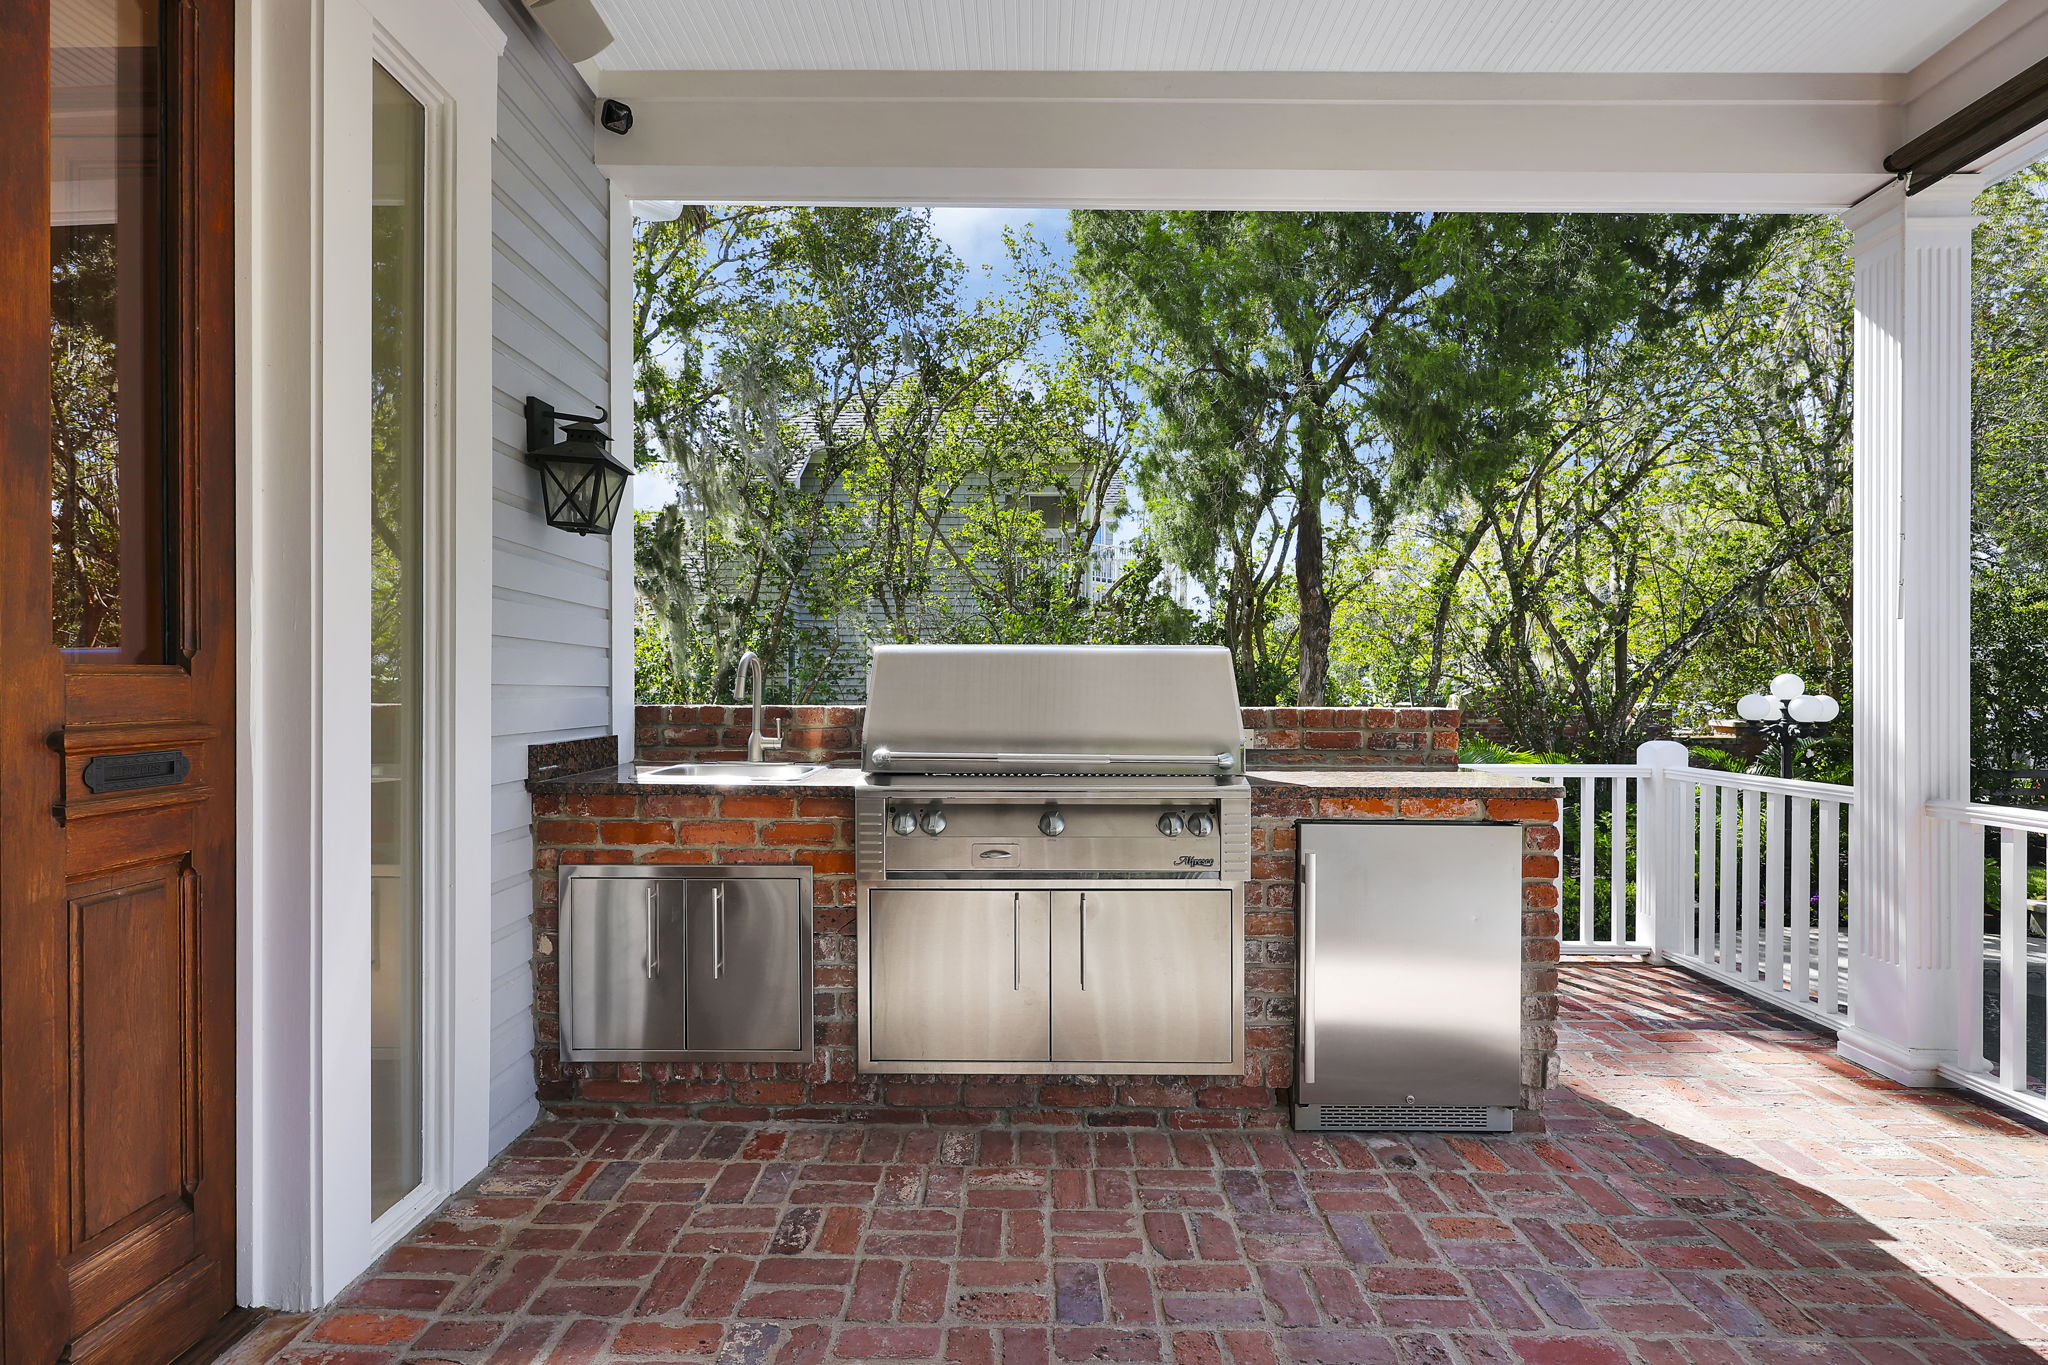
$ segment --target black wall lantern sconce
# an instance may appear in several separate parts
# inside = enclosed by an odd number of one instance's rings
[[[596,425],[606,420],[604,408],[594,417],[560,413],[550,404],[529,395],[525,403],[528,457],[541,471],[544,515],[548,525],[581,535],[610,533],[620,510],[623,492],[632,471],[606,450],[611,438]],[[563,424],[562,441],[555,442],[556,424]]]

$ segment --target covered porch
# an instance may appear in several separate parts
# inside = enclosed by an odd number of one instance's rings
[[[362,1020],[348,990],[368,956],[363,907],[320,898],[349,849],[295,742],[249,741],[243,1009],[289,1045],[249,1044],[243,1068],[242,1298],[297,1308],[340,1297],[319,1319],[281,1323],[299,1362],[621,1360],[1955,1361],[2037,1359],[2048,1287],[2040,1220],[2048,1147],[2009,1112],[2044,1117],[2038,935],[2025,870],[2048,820],[1969,801],[1970,200],[2048,149],[2030,123],[1944,163],[1886,160],[1974,109],[2048,51],[2048,3],[2009,0],[1936,31],[1897,6],[1851,63],[1804,75],[1757,39],[1694,72],[1672,6],[1596,70],[1526,67],[1496,53],[1453,68],[1297,69],[1239,59],[1078,71],[1050,48],[994,73],[944,47],[683,59],[650,0],[601,2],[622,40],[575,85],[522,9],[508,23],[568,92],[533,115],[524,47],[461,99],[506,107],[496,138],[463,143],[465,222],[493,221],[496,264],[445,245],[467,319],[460,386],[494,469],[462,476],[458,686],[434,703],[465,747],[432,788],[458,825],[427,1012],[426,1176],[398,1215],[367,1219],[361,1190],[325,1170],[360,1137],[360,1078]],[[525,783],[528,745],[630,735],[634,705],[630,509],[609,545],[569,541],[543,526],[518,405],[532,391],[632,411],[632,218],[701,203],[1842,213],[1856,235],[1855,788],[1706,773],[1647,752],[1636,764],[1544,772],[1579,795],[1562,828],[1577,910],[1559,951],[1649,960],[1567,966],[1550,1132],[1489,1139],[1304,1137],[1254,1125],[1233,1133],[563,1121],[539,1112],[533,1073],[557,1042],[536,1030],[550,931],[528,915],[535,846]],[[320,265],[299,169],[329,107],[292,86],[310,37],[258,15],[246,108],[300,120],[249,145],[250,237],[274,294]],[[309,577],[319,502],[289,483],[249,493],[250,650],[262,659],[329,607],[321,592],[267,589]],[[347,752],[316,681],[251,673],[249,710],[325,752]],[[299,468],[297,434],[321,406],[253,388],[250,469]],[[250,293],[245,344],[321,356],[325,325]],[[568,197],[576,271],[559,270],[534,224]],[[631,105],[632,132],[595,124],[600,100]],[[2008,869],[1985,902],[1983,849]],[[259,919],[259,892],[304,912]],[[1605,847],[1587,819],[1606,803]]]
[[[1971,801],[1972,204],[1984,190],[2048,155],[2038,61],[2048,46],[2048,5],[2002,3],[1886,79],[1847,74],[1853,42],[1891,43],[1930,12],[1834,10],[1800,34],[1732,23],[1698,53],[1671,46],[1675,10],[1641,8],[1607,46],[1592,42],[1604,5],[1547,28],[1525,15],[1493,31],[1459,18],[1427,31],[1414,10],[1390,7],[1381,30],[1324,26],[1301,6],[1280,6],[1227,62],[1174,48],[1136,24],[1087,33],[1018,25],[1014,51],[952,9],[880,26],[859,44],[707,3],[695,38],[667,26],[649,0],[609,0],[616,40],[597,60],[602,91],[632,108],[633,132],[596,138],[597,159],[636,212],[662,214],[676,201],[1559,212],[1832,213],[1852,231],[1856,314],[1853,392],[1853,787],[1689,769],[1678,746],[1648,746],[1632,764],[1512,767],[1565,785],[1563,950],[1676,961],[1829,1030],[1845,1059],[1904,1086],[1972,1089],[2046,1120],[2043,903],[2036,892],[2048,830],[2043,812]],[[1206,11],[1189,42],[1219,42]],[[1352,44],[1375,53],[1373,70],[1356,70]]]
[[[2048,1141],[1961,1094],[1902,1089],[1838,1058],[1828,1037],[1670,967],[1580,962],[1564,968],[1559,1015],[1564,1071],[1549,1105],[1550,1133],[1507,1137],[1138,1131],[543,1122],[322,1315],[274,1324],[285,1363],[935,1360],[943,1362],[1152,1361],[1207,1365],[1283,1362],[1526,1362],[1536,1365],[2020,1362],[2048,1344],[2048,1248],[2038,1217],[2048,1193]]]

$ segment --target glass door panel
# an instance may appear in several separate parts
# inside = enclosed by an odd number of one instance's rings
[[[164,97],[157,0],[53,0],[51,11],[50,301],[53,642],[75,663],[159,662],[164,658],[165,457],[163,420],[162,135]]]
[[[425,109],[382,67],[373,67],[371,231],[372,235],[370,625],[372,843],[372,1217],[382,1214],[420,1184],[422,1176],[422,651],[425,398],[423,289]]]

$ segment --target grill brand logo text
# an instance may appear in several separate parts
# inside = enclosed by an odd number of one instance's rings
[[[1181,855],[1174,860],[1174,865],[1188,867],[1213,867],[1216,860],[1212,857],[1203,857],[1192,855]]]

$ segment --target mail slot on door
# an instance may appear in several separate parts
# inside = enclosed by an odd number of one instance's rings
[[[189,773],[189,759],[178,749],[95,756],[87,762],[81,773],[81,781],[89,793],[98,794],[179,785]]]

